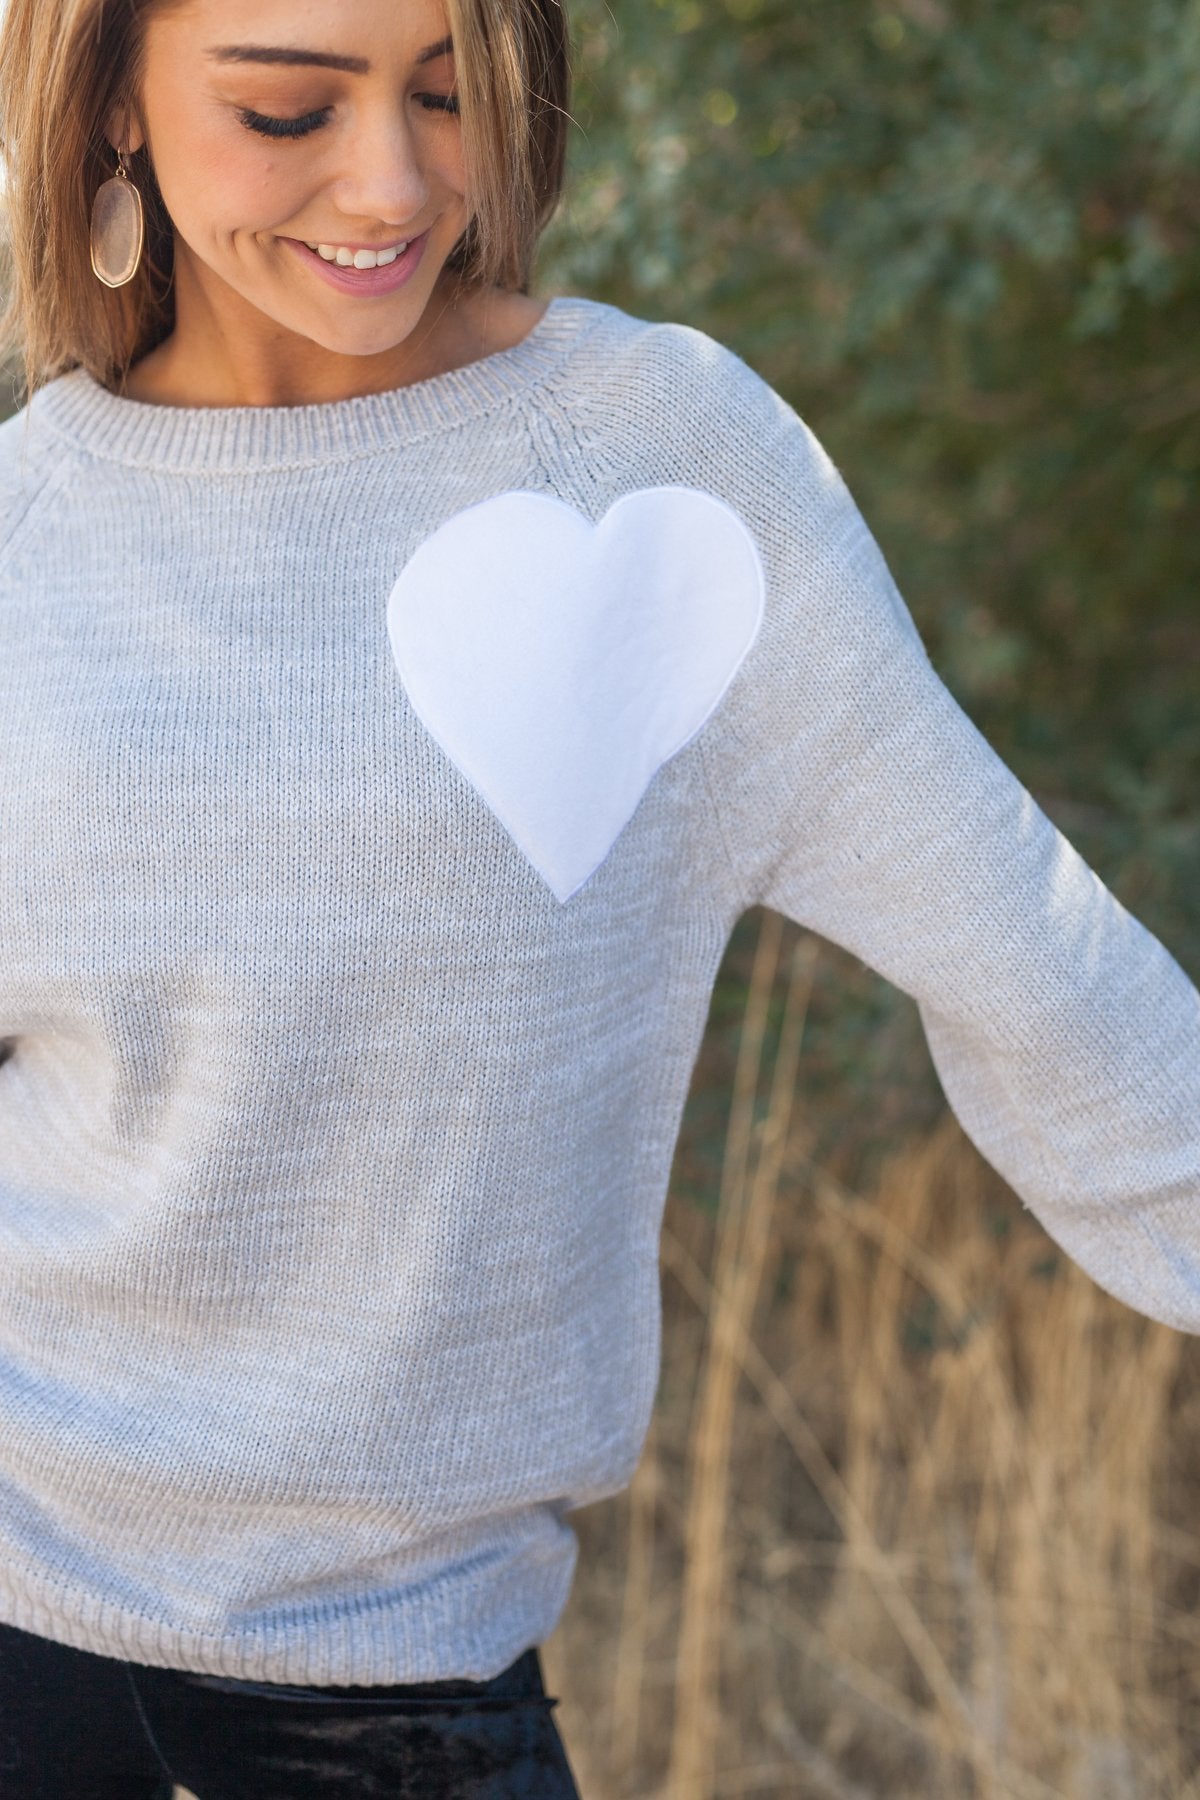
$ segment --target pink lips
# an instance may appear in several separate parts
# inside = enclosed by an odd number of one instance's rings
[[[407,249],[391,263],[383,266],[360,270],[326,261],[302,241],[290,238],[285,240],[327,283],[343,292],[365,296],[387,294],[401,287],[411,276],[420,261],[428,235],[427,231],[409,241]]]

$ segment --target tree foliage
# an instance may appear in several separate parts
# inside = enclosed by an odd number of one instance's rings
[[[1153,0],[1140,8],[1027,0],[890,0],[849,6],[828,0],[572,0],[578,79],[568,201],[546,240],[542,281],[612,301],[644,316],[686,320],[730,344],[798,407],[834,455],[882,545],[941,672],[976,721],[1117,892],[1200,974],[1200,779],[1200,0]]]

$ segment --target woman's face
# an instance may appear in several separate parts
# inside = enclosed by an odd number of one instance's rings
[[[403,342],[423,317],[446,259],[469,221],[449,28],[441,0],[187,0],[151,14],[146,31],[143,81],[125,140],[132,151],[145,139],[163,198],[176,230],[176,318],[207,319],[210,335],[250,324],[256,333],[292,334],[339,356],[378,356]]]

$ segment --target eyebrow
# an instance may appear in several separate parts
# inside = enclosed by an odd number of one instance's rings
[[[371,67],[369,59],[294,47],[243,45],[214,47],[208,54],[216,60],[227,62],[328,68],[336,71],[355,74],[368,74]],[[453,39],[448,36],[418,52],[415,63],[422,65],[453,52]]]
[[[452,36],[448,36],[429,46],[418,54],[416,61],[420,65],[452,53],[454,48]]]

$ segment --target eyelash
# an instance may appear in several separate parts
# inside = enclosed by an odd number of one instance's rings
[[[247,128],[264,136],[279,139],[295,139],[308,135],[325,123],[332,108],[328,107],[294,118],[277,118],[246,109],[239,113],[240,122]],[[454,95],[421,94],[416,96],[426,111],[438,111],[456,117],[459,111],[458,97]]]

